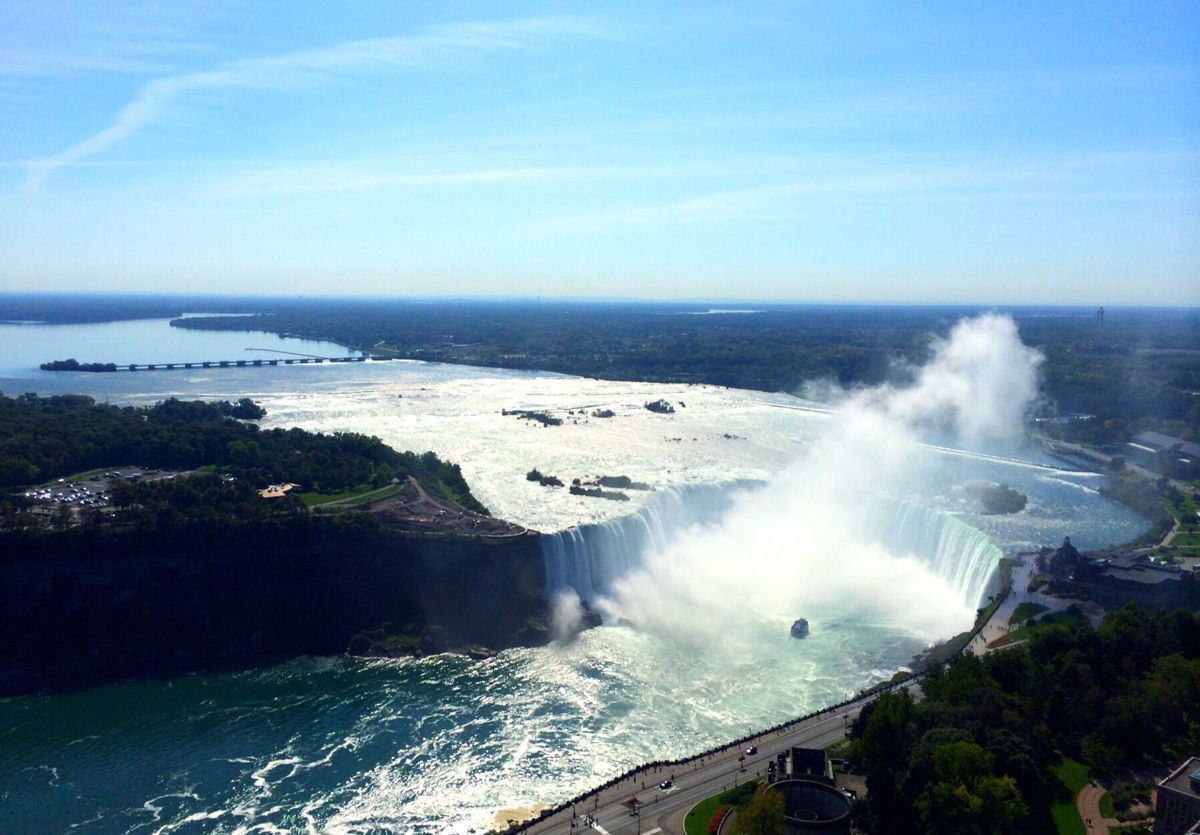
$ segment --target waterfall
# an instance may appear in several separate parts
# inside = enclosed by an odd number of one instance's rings
[[[572,587],[585,603],[593,604],[618,578],[643,564],[644,555],[664,549],[678,532],[698,524],[711,524],[725,515],[738,491],[762,486],[754,481],[664,487],[636,512],[608,522],[579,526],[541,536],[548,594]],[[1001,551],[981,532],[948,513],[908,501],[877,497],[864,503],[856,535],[881,544],[897,555],[912,555],[924,561],[970,606],[977,606],[984,599]]]
[[[984,598],[1002,552],[984,533],[947,512],[908,501],[878,497],[865,504],[860,530],[867,537],[881,543],[896,555],[908,554],[923,560],[970,606],[978,606]]]
[[[551,594],[564,588],[573,588],[585,603],[590,603],[610,588],[613,581],[641,564],[645,553],[664,549],[677,532],[698,524],[711,524],[727,512],[736,491],[760,485],[755,482],[731,482],[723,484],[702,484],[661,487],[637,512],[607,522],[573,527],[560,532],[544,534],[541,539],[546,575],[546,589]]]

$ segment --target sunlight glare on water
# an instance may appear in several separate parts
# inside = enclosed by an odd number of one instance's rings
[[[893,673],[937,636],[911,618],[829,597],[818,584],[794,599],[810,601],[804,613],[769,607],[724,607],[712,628],[689,635],[686,616],[659,630],[610,625],[591,630],[566,646],[510,650],[480,663],[452,656],[410,660],[301,659],[266,670],[118,684],[77,693],[0,701],[0,796],[13,831],[146,832],[326,831],[465,832],[492,826],[497,810],[554,804],[641,761],[682,755],[835,701]],[[631,514],[650,514],[671,488],[769,481],[834,425],[838,417],[794,397],[700,386],[643,384],[409,362],[89,375],[44,373],[21,366],[0,368],[0,389],[85,392],[103,400],[144,404],[172,396],[209,399],[251,396],[269,411],[263,426],[373,433],[398,449],[431,450],[461,465],[472,490],[495,514],[550,533],[580,524],[630,526]],[[1144,521],[1098,495],[1101,477],[1069,470],[1028,449],[988,458],[931,448],[914,455],[909,490],[880,499],[915,503],[898,543],[966,542],[983,531],[997,549],[1011,552],[1054,543],[1066,534],[1086,549],[1129,539],[1143,531]],[[629,492],[629,503],[583,498],[525,480],[532,467],[565,480],[623,474],[655,489]],[[961,491],[964,482],[1001,481],[1029,494],[1028,509],[1012,517],[981,516]],[[959,597],[930,622],[965,629],[978,602]],[[21,325],[19,336],[43,352],[70,332]],[[549,429],[501,411],[545,409],[564,420]],[[787,637],[790,619],[808,616],[812,634],[802,642]],[[676,404],[675,415],[655,415],[643,405],[662,397]],[[689,531],[666,525],[666,548]],[[929,571],[938,554],[914,554]],[[704,518],[686,523],[720,523],[722,510]],[[792,536],[803,538],[805,519],[798,518]],[[232,348],[246,334],[223,334]],[[838,560],[840,553],[818,553],[812,559]],[[597,409],[612,409],[614,418],[593,417]],[[14,328],[0,326],[2,347]],[[712,614],[696,610],[696,624]]]

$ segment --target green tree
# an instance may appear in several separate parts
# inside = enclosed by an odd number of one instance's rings
[[[878,698],[861,740],[861,754],[866,771],[868,789],[874,815],[878,821],[896,821],[909,819],[907,804],[899,790],[916,739],[915,710],[911,697],[906,690],[898,693],[885,693]]]
[[[936,834],[957,835],[999,835],[1012,832],[1016,823],[1028,814],[1013,779],[1007,776],[999,777],[992,774],[993,757],[987,750],[972,742],[958,741],[939,746],[933,751],[934,781],[917,798],[916,805],[922,824],[922,831]]]
[[[732,830],[735,835],[784,835],[784,799],[781,793],[764,784],[759,786],[749,803],[738,811]]]

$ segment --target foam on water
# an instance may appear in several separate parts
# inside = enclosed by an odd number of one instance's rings
[[[16,831],[148,832],[322,831],[464,832],[493,825],[496,811],[558,801],[640,761],[683,754],[834,701],[895,671],[934,638],[968,624],[999,553],[1055,542],[1068,533],[1083,548],[1131,539],[1145,529],[1143,520],[1096,494],[1101,476],[1055,470],[1040,453],[964,454],[949,447],[914,453],[905,489],[873,493],[850,522],[852,551],[805,552],[801,547],[810,520],[789,517],[769,568],[790,570],[788,593],[752,610],[705,586],[689,590],[700,600],[713,591],[721,615],[699,642],[668,629],[602,626],[560,646],[511,650],[481,663],[453,657],[392,661],[303,659],[262,671],[121,684],[72,694],[0,701],[0,792],[7,824]],[[639,581],[654,580],[675,559],[755,501],[783,517],[790,507],[777,494],[756,492],[840,419],[793,397],[692,386],[606,382],[555,375],[408,363],[365,363],[361,365],[99,375],[52,375],[6,370],[4,391],[83,391],[104,399],[145,404],[166,397],[255,397],[269,412],[265,425],[374,433],[399,449],[431,450],[460,463],[477,496],[497,514],[544,531],[548,583],[635,610]],[[653,485],[653,492],[630,491],[628,504],[583,498],[525,480],[530,467],[564,478],[622,474]],[[1029,495],[1028,508],[1012,517],[982,516],[960,488],[977,479],[1006,483]],[[864,583],[851,558],[879,573],[874,582],[941,612],[917,621],[898,608],[855,605],[853,590]],[[500,413],[505,409],[545,409],[565,418],[563,426],[546,428]],[[821,584],[799,582],[807,565],[844,567]],[[799,613],[810,619],[810,638],[792,641],[787,628]],[[674,416],[652,414],[642,404],[662,397],[678,404]],[[695,565],[737,581],[740,552],[730,566]],[[613,409],[613,419],[591,417],[596,409]]]

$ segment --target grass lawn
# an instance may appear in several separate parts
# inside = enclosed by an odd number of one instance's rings
[[[1099,803],[1099,807],[1101,815],[1107,818],[1116,818],[1116,812],[1111,793],[1106,792],[1101,798]]]
[[[1165,499],[1164,502],[1169,511],[1178,518],[1195,520],[1198,507],[1196,502],[1187,491],[1180,491],[1180,501],[1173,503]]]
[[[112,467],[104,467],[90,470],[41,481],[31,484],[25,486],[26,489],[33,489],[43,487],[57,488],[60,480],[65,483],[77,482],[86,480],[93,476],[102,474],[113,469]]]
[[[1088,622],[1086,617],[1082,612],[1068,610],[1060,612],[1056,612],[1045,616],[1035,622],[1028,624],[1008,635],[1014,641],[1029,639],[1035,631],[1055,624],[1082,625]]]
[[[311,507],[317,506],[349,498],[361,494],[360,490],[352,490],[333,493],[324,493],[313,491],[301,494],[301,500],[306,506]]]
[[[972,632],[968,631],[954,636],[944,643],[934,647],[926,657],[926,663],[931,665],[946,662],[951,658],[961,653],[970,641],[972,636]]]
[[[343,501],[349,504],[360,504],[370,501],[385,498],[399,491],[400,486],[390,484],[381,488],[365,487],[356,488],[346,491],[332,493],[308,492],[301,495],[302,502],[309,507],[313,507]]]
[[[833,759],[843,759],[848,755],[851,743],[848,738],[841,738],[827,745],[825,749],[827,756]]]
[[[718,808],[722,806],[736,806],[748,802],[760,780],[755,779],[741,785],[735,789],[729,789],[700,802],[686,815],[684,823],[686,835],[707,835],[708,826]]]
[[[1178,549],[1186,549],[1191,552],[1200,549],[1200,519],[1197,515],[1198,506],[1196,501],[1187,491],[1181,491],[1179,501],[1174,503],[1164,498],[1164,504],[1170,513],[1181,522],[1180,528],[1173,541],[1178,553]],[[1179,556],[1194,556],[1190,554],[1179,554]]]
[[[96,475],[100,475],[114,468],[109,467],[107,468],[98,468],[74,474],[65,478],[67,482],[84,480]]]
[[[684,822],[686,835],[707,835],[708,825],[717,809],[722,805],[716,795],[698,803],[687,815]]]
[[[1075,798],[1079,792],[1089,782],[1087,766],[1068,758],[1064,758],[1055,765],[1050,767],[1050,772],[1062,786],[1061,793],[1052,806],[1050,811],[1059,835],[1086,835],[1086,829],[1075,805]]]
[[[1172,542],[1176,549],[1180,549],[1193,550],[1200,549],[1200,531],[1188,531],[1181,529],[1176,535]]]
[[[386,498],[400,491],[402,485],[389,484],[382,488],[358,496],[347,501],[347,504],[353,505],[357,505]]]
[[[1041,604],[1032,602],[1021,602],[1015,609],[1009,620],[1009,624],[1018,623],[1047,611],[1047,607]]]

